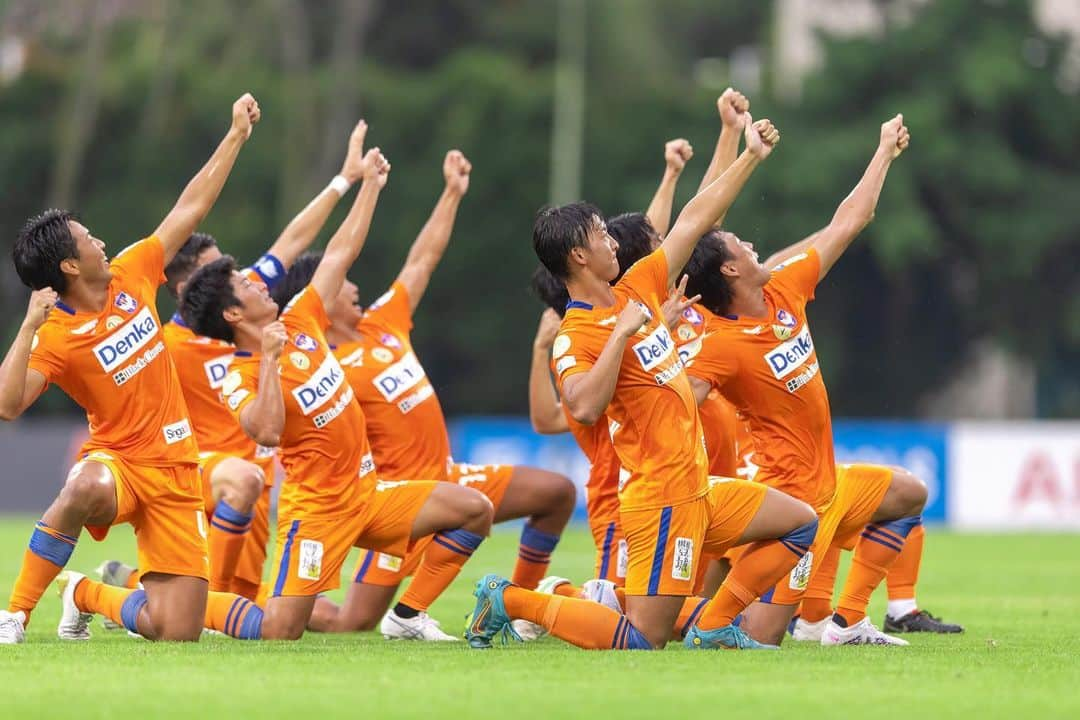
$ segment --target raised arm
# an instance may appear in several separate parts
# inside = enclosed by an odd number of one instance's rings
[[[668,287],[672,285],[686,263],[700,238],[707,231],[726,213],[758,164],[766,158],[779,140],[780,134],[768,119],[754,123],[747,112],[745,132],[747,148],[720,177],[701,191],[686,205],[678,217],[674,226],[662,244],[668,263]]]
[[[450,150],[445,157],[443,167],[445,187],[429,218],[414,241],[397,281],[405,286],[411,311],[415,311],[429,283],[431,276],[447,248],[461,200],[468,190],[472,163],[458,150]]]
[[[560,326],[560,319],[557,313],[549,308],[542,314],[534,341],[529,380],[529,410],[530,420],[535,431],[542,434],[558,434],[569,431],[569,426],[559,400],[558,395],[552,385],[549,364],[553,343]]]
[[[354,129],[349,139],[347,153],[340,173],[288,224],[268,251],[288,269],[299,256],[309,248],[326,222],[334,208],[351,186],[361,179],[364,154],[363,144],[367,129],[366,123],[362,119]]]
[[[820,273],[819,280],[823,278],[859,233],[872,221],[885,179],[892,162],[907,148],[910,138],[909,131],[903,123],[903,116],[899,114],[882,125],[878,147],[870,163],[859,182],[837,209],[829,225],[816,234],[813,246],[817,251],[820,259]]]
[[[288,336],[283,324],[279,321],[268,324],[263,330],[258,387],[254,399],[241,410],[239,419],[244,432],[257,443],[265,447],[275,447],[279,444],[285,423],[285,411],[279,371],[279,359]]]
[[[699,187],[698,192],[716,180],[737,158],[739,141],[750,105],[749,100],[741,93],[728,87],[717,100],[717,106],[722,125],[713,156]]]
[[[664,155],[666,166],[661,182],[646,212],[647,217],[658,235],[662,238],[666,235],[670,226],[674,195],[678,180],[687,162],[693,157],[693,149],[688,141],[680,138],[666,142]]]
[[[366,152],[363,160],[362,185],[346,218],[329,242],[312,278],[311,284],[325,305],[331,304],[340,291],[348,270],[359,255],[367,236],[379,194],[387,181],[390,165],[377,147]]]
[[[563,401],[571,416],[578,422],[585,425],[593,425],[606,410],[613,396],[619,374],[622,356],[628,341],[647,320],[643,306],[632,301],[621,312],[609,338],[595,363],[588,371],[571,376],[562,383],[562,393]]]
[[[811,248],[820,236],[822,231],[818,231],[812,235],[770,255],[763,264],[765,268],[771,271],[784,262],[793,257]]]
[[[46,383],[44,375],[36,370],[30,369],[28,365],[35,334],[47,318],[58,298],[57,293],[50,288],[32,291],[27,312],[13,343],[0,366],[0,419],[9,421],[17,418],[33,403],[43,390]]]
[[[250,136],[253,126],[259,121],[260,113],[258,104],[250,94],[245,94],[233,104],[231,126],[228,132],[208,161],[192,179],[185,188],[174,206],[155,231],[164,248],[164,261],[167,265],[213,207],[232,169],[241,148]]]

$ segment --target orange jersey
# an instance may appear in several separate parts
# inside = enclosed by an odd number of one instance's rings
[[[289,337],[279,361],[279,371],[285,410],[285,424],[278,452],[286,477],[280,494],[281,516],[290,517],[347,513],[365,503],[374,491],[376,482],[375,467],[367,440],[364,415],[342,370],[323,334],[329,323],[323,303],[314,289],[308,286],[292,300],[279,317]],[[260,357],[254,354],[238,351],[223,386],[227,406],[237,419],[258,392]]]
[[[689,502],[708,493],[707,460],[695,401],[672,335],[663,323],[661,304],[667,295],[668,265],[663,249],[655,251],[635,264],[613,288],[615,304],[601,309],[578,301],[570,303],[553,346],[552,363],[561,394],[566,379],[589,370],[598,359],[621,312],[629,302],[639,302],[650,314],[643,328],[627,341],[613,397],[606,411],[611,424],[611,439],[624,471],[620,482],[619,495],[621,511],[656,508]]]
[[[590,472],[586,487],[586,503],[588,519],[591,525],[618,520],[619,505],[618,488],[621,465],[611,441],[608,418],[604,415],[592,426],[583,425],[572,418],[564,405],[563,410],[571,433],[590,462]]]
[[[175,363],[199,448],[203,452],[216,452],[249,460],[271,456],[274,451],[270,448],[261,448],[247,436],[224,403],[222,389],[234,357],[235,347],[229,343],[195,334],[177,314],[163,327],[166,346]],[[255,266],[244,271],[253,280],[259,280],[271,288],[284,274],[284,268],[276,258],[268,254],[263,256]]]
[[[829,403],[805,312],[807,302],[813,299],[821,264],[813,248],[776,268],[764,289],[768,315],[759,318],[707,315],[702,345],[689,372],[720,390],[749,422],[753,445],[753,461],[759,468],[755,479],[803,500],[820,509],[831,500],[835,487],[835,467]]]
[[[47,382],[57,384],[87,412],[90,436],[82,452],[107,451],[135,464],[159,467],[183,463],[197,464],[198,451],[174,363],[168,353],[155,305],[157,287],[164,282],[164,249],[155,236],[125,248],[110,264],[112,276],[104,309],[100,313],[78,312],[60,301],[36,334],[28,366],[44,375]]]
[[[396,281],[387,292],[367,309],[357,326],[362,338],[336,347],[335,352],[363,410],[373,454],[381,478],[392,480],[447,480],[450,457],[450,444],[445,418],[434,389],[415,355],[410,338],[412,326],[410,306],[406,288]]]

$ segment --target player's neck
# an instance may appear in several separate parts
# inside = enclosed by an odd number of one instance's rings
[[[333,321],[325,333],[327,341],[332,345],[341,345],[359,340],[362,336],[354,326],[338,321]]]
[[[741,317],[756,318],[766,317],[768,313],[768,306],[764,296],[763,287],[752,287],[736,285],[734,295],[727,314]]]
[[[83,282],[69,282],[66,290],[61,296],[61,301],[77,312],[100,313],[105,309],[108,297],[108,282],[96,287]]]
[[[586,303],[595,307],[609,307],[615,305],[615,296],[609,283],[590,274],[583,273],[570,278],[565,283],[569,295],[572,301]]]
[[[261,352],[262,329],[246,324],[239,324],[234,329],[234,344],[237,350],[254,354]]]

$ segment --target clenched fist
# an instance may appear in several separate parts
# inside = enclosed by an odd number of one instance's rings
[[[362,173],[364,181],[371,181],[376,182],[379,188],[385,187],[391,166],[389,162],[377,147],[369,150],[364,156],[362,164]]]
[[[36,330],[44,324],[58,300],[58,294],[50,287],[46,287],[31,293],[25,318],[24,325]]]
[[[561,325],[561,319],[556,311],[549,308],[542,313],[534,341],[534,348],[544,352],[550,352],[557,334]]]
[[[628,338],[632,336],[649,320],[651,316],[646,308],[640,303],[632,300],[620,313],[613,331],[616,334]]]
[[[455,193],[459,196],[463,196],[468,192],[470,175],[472,167],[470,161],[457,149],[449,151],[445,157],[443,167],[443,173],[447,189]]]
[[[761,160],[765,159],[780,140],[780,131],[767,119],[754,122],[750,114],[746,112],[746,126],[744,132],[747,151]]]
[[[287,333],[282,322],[276,320],[263,328],[262,335],[262,353],[272,359],[276,359],[280,357],[287,339]]]
[[[232,128],[242,133],[245,140],[250,137],[254,125],[258,123],[261,113],[258,103],[250,93],[246,93],[234,102],[232,109]]]
[[[910,141],[910,133],[904,122],[902,113],[897,115],[883,124],[881,130],[879,147],[891,153],[891,158],[895,159],[907,148]]]
[[[677,174],[681,173],[687,162],[693,157],[693,148],[686,139],[680,138],[669,141],[665,144],[665,150],[664,155],[667,168]]]
[[[722,94],[717,101],[717,106],[723,125],[737,130],[742,128],[746,118],[745,114],[749,112],[750,102],[742,93],[729,87]]]

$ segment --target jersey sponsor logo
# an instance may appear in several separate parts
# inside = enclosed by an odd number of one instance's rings
[[[112,374],[112,378],[117,386],[123,385],[135,376],[145,368],[155,359],[165,351],[165,346],[163,341],[159,340],[134,362],[118,371]]]
[[[690,581],[693,577],[693,572],[694,562],[693,558],[694,544],[693,539],[684,537],[677,537],[675,541],[672,565],[671,577],[676,580],[683,581]]]
[[[797,320],[795,316],[783,309],[778,309],[777,314],[777,319],[780,324],[789,328],[794,328],[797,324]]]
[[[300,579],[307,580],[319,580],[321,573],[324,548],[322,542],[305,539],[300,541],[298,560],[297,574]]]
[[[799,253],[773,268],[772,272],[775,273],[790,265],[800,261],[808,257],[807,253]]]
[[[671,356],[675,347],[674,342],[666,326],[660,325],[655,330],[633,346],[633,350],[644,370],[649,371],[661,364]]]
[[[560,334],[554,339],[552,347],[552,356],[554,360],[559,358],[569,351],[572,342],[570,337],[564,334]]]
[[[674,364],[653,376],[658,385],[664,385],[676,377],[682,372],[684,368],[682,361],[680,357]]]
[[[303,333],[298,333],[293,340],[294,344],[301,350],[308,352],[312,352],[318,349],[319,345],[315,339]]]
[[[624,539],[620,539],[618,543],[616,569],[616,576],[620,578],[625,578],[627,573],[629,561],[628,542]]]
[[[362,457],[358,471],[358,476],[363,477],[371,473],[375,472],[375,464],[371,453],[367,453]],[[394,487],[405,484],[404,482],[398,482],[389,486]],[[387,487],[376,488],[382,490],[388,489]],[[384,481],[379,481],[379,484],[383,484]]]
[[[701,313],[692,307],[688,307],[683,312],[682,317],[695,325],[699,325],[703,323],[704,319]]]
[[[192,435],[191,427],[188,419],[186,418],[171,424],[166,425],[162,429],[166,444],[174,444],[188,438]]]
[[[419,363],[413,352],[409,352],[397,362],[387,368],[373,379],[373,384],[387,402],[394,402],[403,394],[410,390],[426,377],[425,371]]]
[[[556,363],[555,368],[557,375],[561,375],[567,370],[577,364],[576,357],[577,356],[569,355],[559,359]]]
[[[793,393],[803,386],[809,383],[819,372],[819,363],[815,361],[809,365],[804,371],[786,381],[786,387],[789,392]]]
[[[293,351],[288,356],[291,363],[299,370],[307,370],[310,366],[310,360],[308,356],[303,353],[297,351]]]
[[[257,459],[263,459],[273,457],[276,451],[275,447],[269,447],[260,445],[256,445],[254,456]]]
[[[321,429],[339,416],[353,400],[354,397],[352,387],[347,385],[345,390],[331,408],[313,417],[313,422],[316,427]]]
[[[434,396],[434,389],[429,383],[398,402],[398,408],[404,414],[406,414],[426,400]]]
[[[677,335],[679,339],[685,342],[690,340],[695,337],[696,332],[692,326],[684,323],[679,325],[677,329]]]
[[[378,553],[377,568],[391,572],[397,572],[401,569],[402,563],[402,558],[384,553]]]
[[[389,363],[393,361],[393,353],[385,347],[376,347],[371,350],[371,356],[377,361],[384,364]]]
[[[138,304],[136,300],[125,292],[120,292],[117,296],[114,301],[115,306],[121,310],[129,314],[134,312],[137,308]]]
[[[229,408],[235,411],[243,401],[247,397],[251,394],[247,389],[234,392],[228,395],[227,403]]]
[[[345,357],[340,359],[339,362],[343,367],[361,367],[363,363],[364,348],[360,347]]]
[[[344,378],[344,373],[334,356],[328,354],[323,362],[306,382],[294,388],[291,392],[304,415],[309,415],[330,400],[345,383]]]
[[[147,344],[158,334],[159,326],[149,307],[145,307],[129,321],[93,348],[94,355],[105,372],[111,372],[133,357],[135,353]]]
[[[808,325],[804,325],[802,330],[793,338],[777,346],[762,356],[776,379],[782,379],[803,365],[813,353],[814,347]]]
[[[229,368],[233,359],[234,355],[231,353],[204,362],[204,371],[206,375],[211,389],[217,390],[225,388],[225,382],[229,375]]]
[[[97,326],[98,321],[96,319],[88,322],[70,331],[72,335],[84,335],[94,330]]]
[[[402,343],[394,336],[388,333],[383,333],[380,339],[380,343],[388,348],[399,349],[402,347]]]
[[[807,587],[811,575],[813,562],[813,552],[807,552],[790,572],[789,579],[789,585],[790,589],[798,591],[804,591]]]

